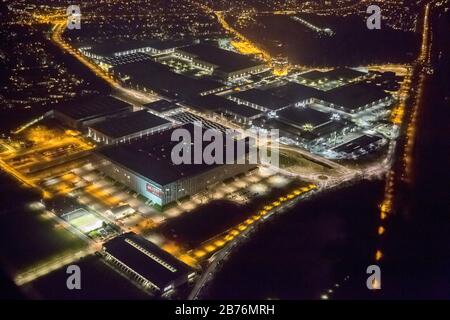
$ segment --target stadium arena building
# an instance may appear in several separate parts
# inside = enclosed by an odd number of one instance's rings
[[[96,152],[99,158],[99,169],[107,175],[147,198],[157,205],[162,207],[181,198],[195,194],[207,188],[239,174],[255,169],[256,164],[237,164],[238,159],[246,158],[249,148],[245,149],[245,154],[237,155],[233,164],[181,164],[177,165],[172,162],[171,154],[172,150],[179,142],[171,140],[172,132],[176,129],[170,129],[138,140],[128,144],[122,144],[101,149]],[[178,128],[187,129],[194,138],[194,124],[186,124]],[[224,154],[226,147],[226,140],[224,136]],[[207,146],[210,142],[204,142],[203,149]],[[192,150],[190,154],[193,156],[193,143],[191,146]],[[234,150],[238,150],[235,144]]]

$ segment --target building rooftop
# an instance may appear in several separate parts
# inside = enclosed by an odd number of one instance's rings
[[[336,132],[345,128],[346,127],[351,126],[351,124],[347,122],[343,121],[331,121],[317,127],[311,132],[316,138],[328,135],[329,134]]]
[[[122,65],[145,60],[150,60],[153,58],[147,54],[141,52],[138,52],[127,55],[119,56],[104,57],[103,62],[112,66]]]
[[[286,84],[278,87],[276,87],[265,90],[279,97],[286,99],[291,103],[295,103],[303,101],[311,98],[320,97],[322,93],[319,90],[306,86],[294,82],[290,82]]]
[[[233,113],[245,117],[252,117],[263,114],[263,112],[247,106],[240,104],[228,99],[223,96],[213,95],[209,95],[205,96],[198,97],[194,100],[190,102],[196,107],[204,111],[224,112]]]
[[[366,74],[367,73],[356,70],[350,68],[346,68],[344,67],[342,68],[338,68],[331,70],[326,73],[327,77],[331,79],[342,80],[350,81],[366,75]]]
[[[132,82],[140,86],[153,90],[162,95],[174,98],[184,98],[199,94],[225,86],[218,82],[204,78],[197,79],[173,72],[170,68],[162,64],[152,61],[139,61],[137,62],[118,66],[113,68],[114,71],[122,75],[126,75],[130,77]]]
[[[184,112],[177,113],[175,114],[170,116],[170,118],[182,124],[192,123],[193,124],[201,124],[201,126],[207,129],[214,129],[219,131],[223,133],[225,133],[230,130],[229,128],[223,125],[216,122],[214,122],[196,114],[186,111]]]
[[[341,106],[348,111],[352,111],[359,108],[371,103],[391,96],[379,88],[377,86],[365,83],[357,83],[336,88],[326,92],[323,95],[323,100],[336,105]]]
[[[298,136],[301,138],[311,142],[319,138],[340,130],[347,126],[347,124],[343,122],[332,121],[328,122],[309,131],[302,128],[286,122],[281,121],[280,119],[273,118],[266,121],[265,124],[268,128],[273,129],[278,129],[282,132],[286,132],[290,134]]]
[[[327,113],[319,111],[314,109],[302,107],[289,107],[277,113],[277,115],[281,121],[300,127],[310,124],[313,128],[324,124],[331,121],[331,115]]]
[[[92,53],[101,56],[111,56],[117,53],[126,51],[135,50],[143,48],[148,47],[158,50],[164,50],[186,46],[191,44],[193,41],[177,40],[169,40],[165,41],[155,40],[137,40],[127,39],[129,40],[107,42],[93,45],[91,49],[87,50]]]
[[[189,123],[180,127],[158,133],[141,139],[132,143],[109,147],[99,150],[98,153],[114,163],[127,168],[137,174],[148,179],[161,186],[166,185],[175,181],[197,175],[220,165],[221,164],[193,164],[193,159],[194,151],[191,152],[191,160],[192,164],[173,164],[171,157],[172,148],[180,142],[171,140],[171,136],[173,131],[180,128],[188,130],[192,138],[194,137],[194,125]],[[203,147],[205,147],[211,142],[203,141]],[[226,147],[226,143],[224,143],[224,150]]]
[[[103,43],[99,43],[92,46],[92,49],[87,50],[93,54],[101,56],[110,56],[115,53],[132,50],[143,48],[151,45],[153,41],[145,40],[127,40],[125,41],[111,41]]]
[[[325,72],[320,71],[316,70],[312,70],[312,71],[307,72],[300,75],[298,76],[304,79],[312,81],[317,81],[326,78]]]
[[[220,108],[225,106],[228,102],[226,98],[212,94],[208,95],[194,97],[188,101],[191,106],[196,108],[204,112],[213,112],[219,110]]]
[[[171,123],[170,121],[152,114],[144,110],[140,110],[142,111],[132,112],[127,114],[121,117],[111,119],[96,123],[91,126],[91,128],[109,137],[118,138],[126,136],[145,130],[161,126],[162,125]]]
[[[381,140],[382,138],[378,136],[367,135],[363,135],[353,140],[339,146],[333,149],[333,151],[337,151],[335,152],[350,154],[366,148],[372,144],[377,142]]]
[[[269,91],[257,89],[250,89],[250,90],[238,92],[239,93],[233,93],[231,96],[251,103],[275,111],[285,107],[291,103],[289,101],[273,94]]]
[[[123,263],[129,268],[154,284],[162,291],[168,286],[181,278],[187,279],[189,275],[195,271],[192,268],[174,257],[151,242],[131,232],[120,235],[109,241],[103,244],[104,250],[109,254]]]
[[[258,116],[262,116],[264,114],[263,112],[253,108],[240,104],[234,103],[235,102],[228,100],[233,103],[229,105],[225,108],[219,110],[223,111],[225,113],[229,113],[234,114],[240,116],[244,118],[253,118]]]
[[[161,41],[157,40],[152,42],[151,47],[157,50],[163,50],[174,49],[183,47],[191,45],[194,41],[187,39],[185,40],[183,39],[179,40],[167,40]]]
[[[328,71],[324,72],[315,70],[301,74],[300,77],[311,81],[318,81],[320,80],[325,81],[337,81],[335,80],[349,81],[353,80],[365,75],[366,73],[358,71],[353,69],[347,68],[338,68]]]
[[[151,110],[161,113],[175,109],[179,108],[179,106],[174,103],[167,100],[159,100],[150,103],[144,104],[143,107],[148,109]]]
[[[207,62],[216,66],[220,70],[226,73],[229,73],[261,65],[264,63],[247,56],[232,51],[226,50],[220,48],[210,44],[203,43],[182,48],[181,50],[189,54],[194,55],[200,60]]]
[[[78,101],[74,102],[69,105],[62,106],[62,105],[56,108],[57,111],[73,119],[83,121],[94,119],[99,117],[117,113],[124,111],[131,110],[131,105],[121,100],[115,98],[111,96],[100,96],[88,100]]]

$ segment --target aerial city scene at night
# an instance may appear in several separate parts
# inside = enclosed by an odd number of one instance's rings
[[[0,276],[2,300],[149,300],[164,303],[179,301],[170,311],[174,315],[256,315],[277,315],[277,300],[450,300],[449,112],[450,108],[450,0],[18,0],[1,2],[0,95]],[[203,301],[226,301],[215,309],[191,307]],[[227,301],[243,301],[226,306]]]

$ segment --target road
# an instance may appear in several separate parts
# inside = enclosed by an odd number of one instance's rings
[[[118,98],[135,105],[140,105],[161,99],[158,95],[145,93],[124,87],[119,81],[115,79],[109,74],[100,68],[79,52],[76,48],[72,47],[69,43],[65,42],[62,36],[66,28],[67,19],[56,18],[55,20],[50,20],[53,24],[51,40],[63,50],[69,53],[82,63],[98,77],[106,82],[113,90],[113,95],[117,96]]]
[[[417,90],[414,96],[411,116],[405,126],[407,139],[403,148],[403,166],[404,174],[400,173],[401,176],[406,177],[410,176],[412,151],[412,147],[414,143],[417,115],[422,104],[424,83],[426,79],[426,69],[430,64],[430,45],[431,47],[429,22],[433,1],[425,5],[422,32],[422,40],[421,51],[417,61],[413,67],[413,72],[419,72],[419,79],[417,82]],[[350,173],[345,178],[345,182],[356,182],[363,179],[381,176],[388,172],[386,180],[385,194],[384,199],[380,206],[380,216],[382,223],[392,212],[396,185],[395,181],[398,173],[395,169],[395,157],[397,145],[396,140],[392,140],[389,146],[388,155],[383,163],[371,167],[365,170],[360,176]],[[250,229],[242,234],[213,256],[204,272],[195,285],[188,298],[191,300],[197,299],[202,289],[204,288],[208,281],[212,279],[215,271],[223,260],[227,257],[233,247],[235,247],[252,230]],[[321,187],[320,192],[328,191],[332,188],[343,186],[344,178]],[[383,257],[383,250],[380,248],[375,251],[374,257],[376,261],[380,261]],[[378,229],[378,233],[380,237],[385,233],[386,227],[383,222]],[[401,98],[401,103],[405,102],[407,95],[403,92]]]
[[[58,217],[51,212],[46,211],[47,216],[54,220],[56,224],[64,227],[67,231],[72,233],[84,240],[88,245],[85,249],[61,255],[48,261],[44,262],[33,268],[17,275],[14,279],[15,283],[20,286],[33,281],[47,274],[60,268],[73,263],[88,255],[92,254],[101,248],[101,243],[96,243],[67,222]]]
[[[114,95],[120,99],[136,105],[158,100],[160,97],[156,95],[150,95],[124,87],[115,79],[85,57],[69,44],[65,42],[62,36],[66,26],[66,20],[55,20],[51,38],[60,48],[71,54],[98,76],[111,86]],[[341,173],[341,177],[328,182],[320,188],[320,193],[342,185],[345,182],[355,182],[367,178],[383,175],[389,167],[396,145],[390,145],[388,160],[382,164],[371,167],[363,172],[346,168],[331,161],[294,147],[283,146],[280,148],[299,153],[318,162],[327,164]],[[221,261],[230,253],[231,249],[248,236],[250,232],[254,230],[256,224],[243,232],[223,249],[214,255],[210,263],[188,298],[195,299]],[[61,257],[47,264],[41,266],[27,273],[19,275],[16,279],[17,283],[21,284],[25,283],[76,260],[95,251],[95,245],[73,255]],[[426,76],[422,70],[419,77],[419,84],[413,112],[407,128],[407,139],[404,156],[405,168],[405,175],[408,176],[408,168],[410,168],[410,159],[415,130],[415,119],[423,97],[422,89]],[[421,53],[415,68],[423,70],[429,60],[429,25],[430,3],[425,9],[423,28],[423,35]],[[245,42],[252,43],[247,38],[235,30],[226,23],[222,12],[213,12],[225,29],[235,34],[238,39]],[[382,211],[391,206],[393,188],[392,184],[393,179],[388,175],[385,199],[387,206],[382,206]],[[258,49],[265,61],[271,61],[270,55],[253,44],[257,51]],[[279,209],[274,210],[274,213],[282,212],[294,203],[284,205]],[[257,223],[263,223],[263,218]]]
[[[380,242],[387,229],[386,223],[388,218],[395,212],[395,201],[400,187],[402,183],[411,183],[413,149],[417,124],[417,116],[423,104],[424,86],[428,76],[427,69],[430,65],[431,38],[430,16],[432,12],[432,6],[436,1],[432,0],[424,8],[422,27],[422,38],[421,49],[418,57],[412,68],[412,81],[416,83],[411,93],[412,98],[409,102],[409,104],[405,109],[405,114],[403,118],[407,121],[403,122],[402,131],[405,132],[405,138],[403,144],[398,144],[393,147],[396,159],[392,163],[392,167],[387,174],[383,201],[380,205],[380,225],[379,230],[383,230],[383,232],[379,232]],[[374,257],[375,261],[380,261],[384,256],[381,244],[376,251]]]
[[[195,284],[193,289],[189,295],[187,300],[196,300],[208,281],[212,279],[214,274],[220,265],[228,256],[232,251],[232,249],[236,247],[250,237],[250,234],[256,230],[258,226],[262,224],[273,216],[284,212],[300,201],[310,197],[315,194],[315,191],[310,191],[309,193],[289,201],[287,201],[283,204],[269,211],[265,216],[254,223],[248,228],[236,235],[234,239],[226,244],[223,248],[208,259],[208,265],[200,277]]]
[[[73,263],[88,255],[93,254],[97,250],[92,247],[77,252],[64,255],[43,264],[41,264],[37,267],[25,272],[18,275],[14,278],[15,283],[20,286],[33,281],[51,272],[59,269],[65,266]]]

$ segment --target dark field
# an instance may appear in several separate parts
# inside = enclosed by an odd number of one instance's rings
[[[262,209],[265,205],[274,201],[279,197],[286,194],[287,191],[298,187],[305,186],[305,182],[295,181],[282,188],[274,189],[268,194],[264,196],[258,196],[246,205],[238,205],[232,202],[223,200],[219,201],[214,201],[197,209],[170,220],[160,227],[160,231],[169,238],[191,248],[196,247],[205,241],[215,236],[240,223],[253,214],[258,210]]]
[[[33,211],[27,208],[27,204],[37,200],[37,195],[29,189],[19,187],[16,182],[6,177],[2,176],[1,181],[8,184],[2,184],[0,188],[0,199],[3,207],[0,213],[0,246],[2,253],[0,258],[6,268],[13,273],[23,271],[35,265],[53,257],[66,253],[78,251],[85,246],[84,242],[68,231],[64,229],[55,227],[56,225],[54,221],[43,217],[41,211]]]
[[[292,20],[290,16],[280,15],[262,15],[257,18],[258,25],[252,26],[242,31],[251,39],[255,39],[273,55],[280,54],[288,56],[291,63],[312,66],[348,66],[365,65],[375,63],[396,63],[412,61],[417,53],[419,42],[418,37],[414,34],[390,29],[386,26],[379,30],[368,30],[364,19],[356,16],[340,17],[334,17],[314,16],[304,14],[300,16],[309,22],[321,27],[327,27],[335,31],[335,35],[330,37],[318,34],[297,21]]]
[[[26,286],[25,290],[35,299],[56,299],[71,300],[94,299],[134,299],[139,300],[148,299],[151,297],[141,290],[120,274],[115,271],[103,262],[100,257],[94,256],[90,256],[76,263],[81,269],[81,290],[68,290],[66,284],[67,276],[66,269],[62,268],[34,281],[30,284]]]
[[[232,254],[219,271],[203,298],[218,299],[319,299],[321,294],[338,283],[341,289],[346,289],[347,276],[357,279],[356,284],[361,288],[365,288],[365,271],[373,256],[378,214],[377,204],[382,198],[382,182],[362,184],[337,191],[331,194],[319,196],[315,199],[299,203],[292,210],[266,223],[245,243]]]

